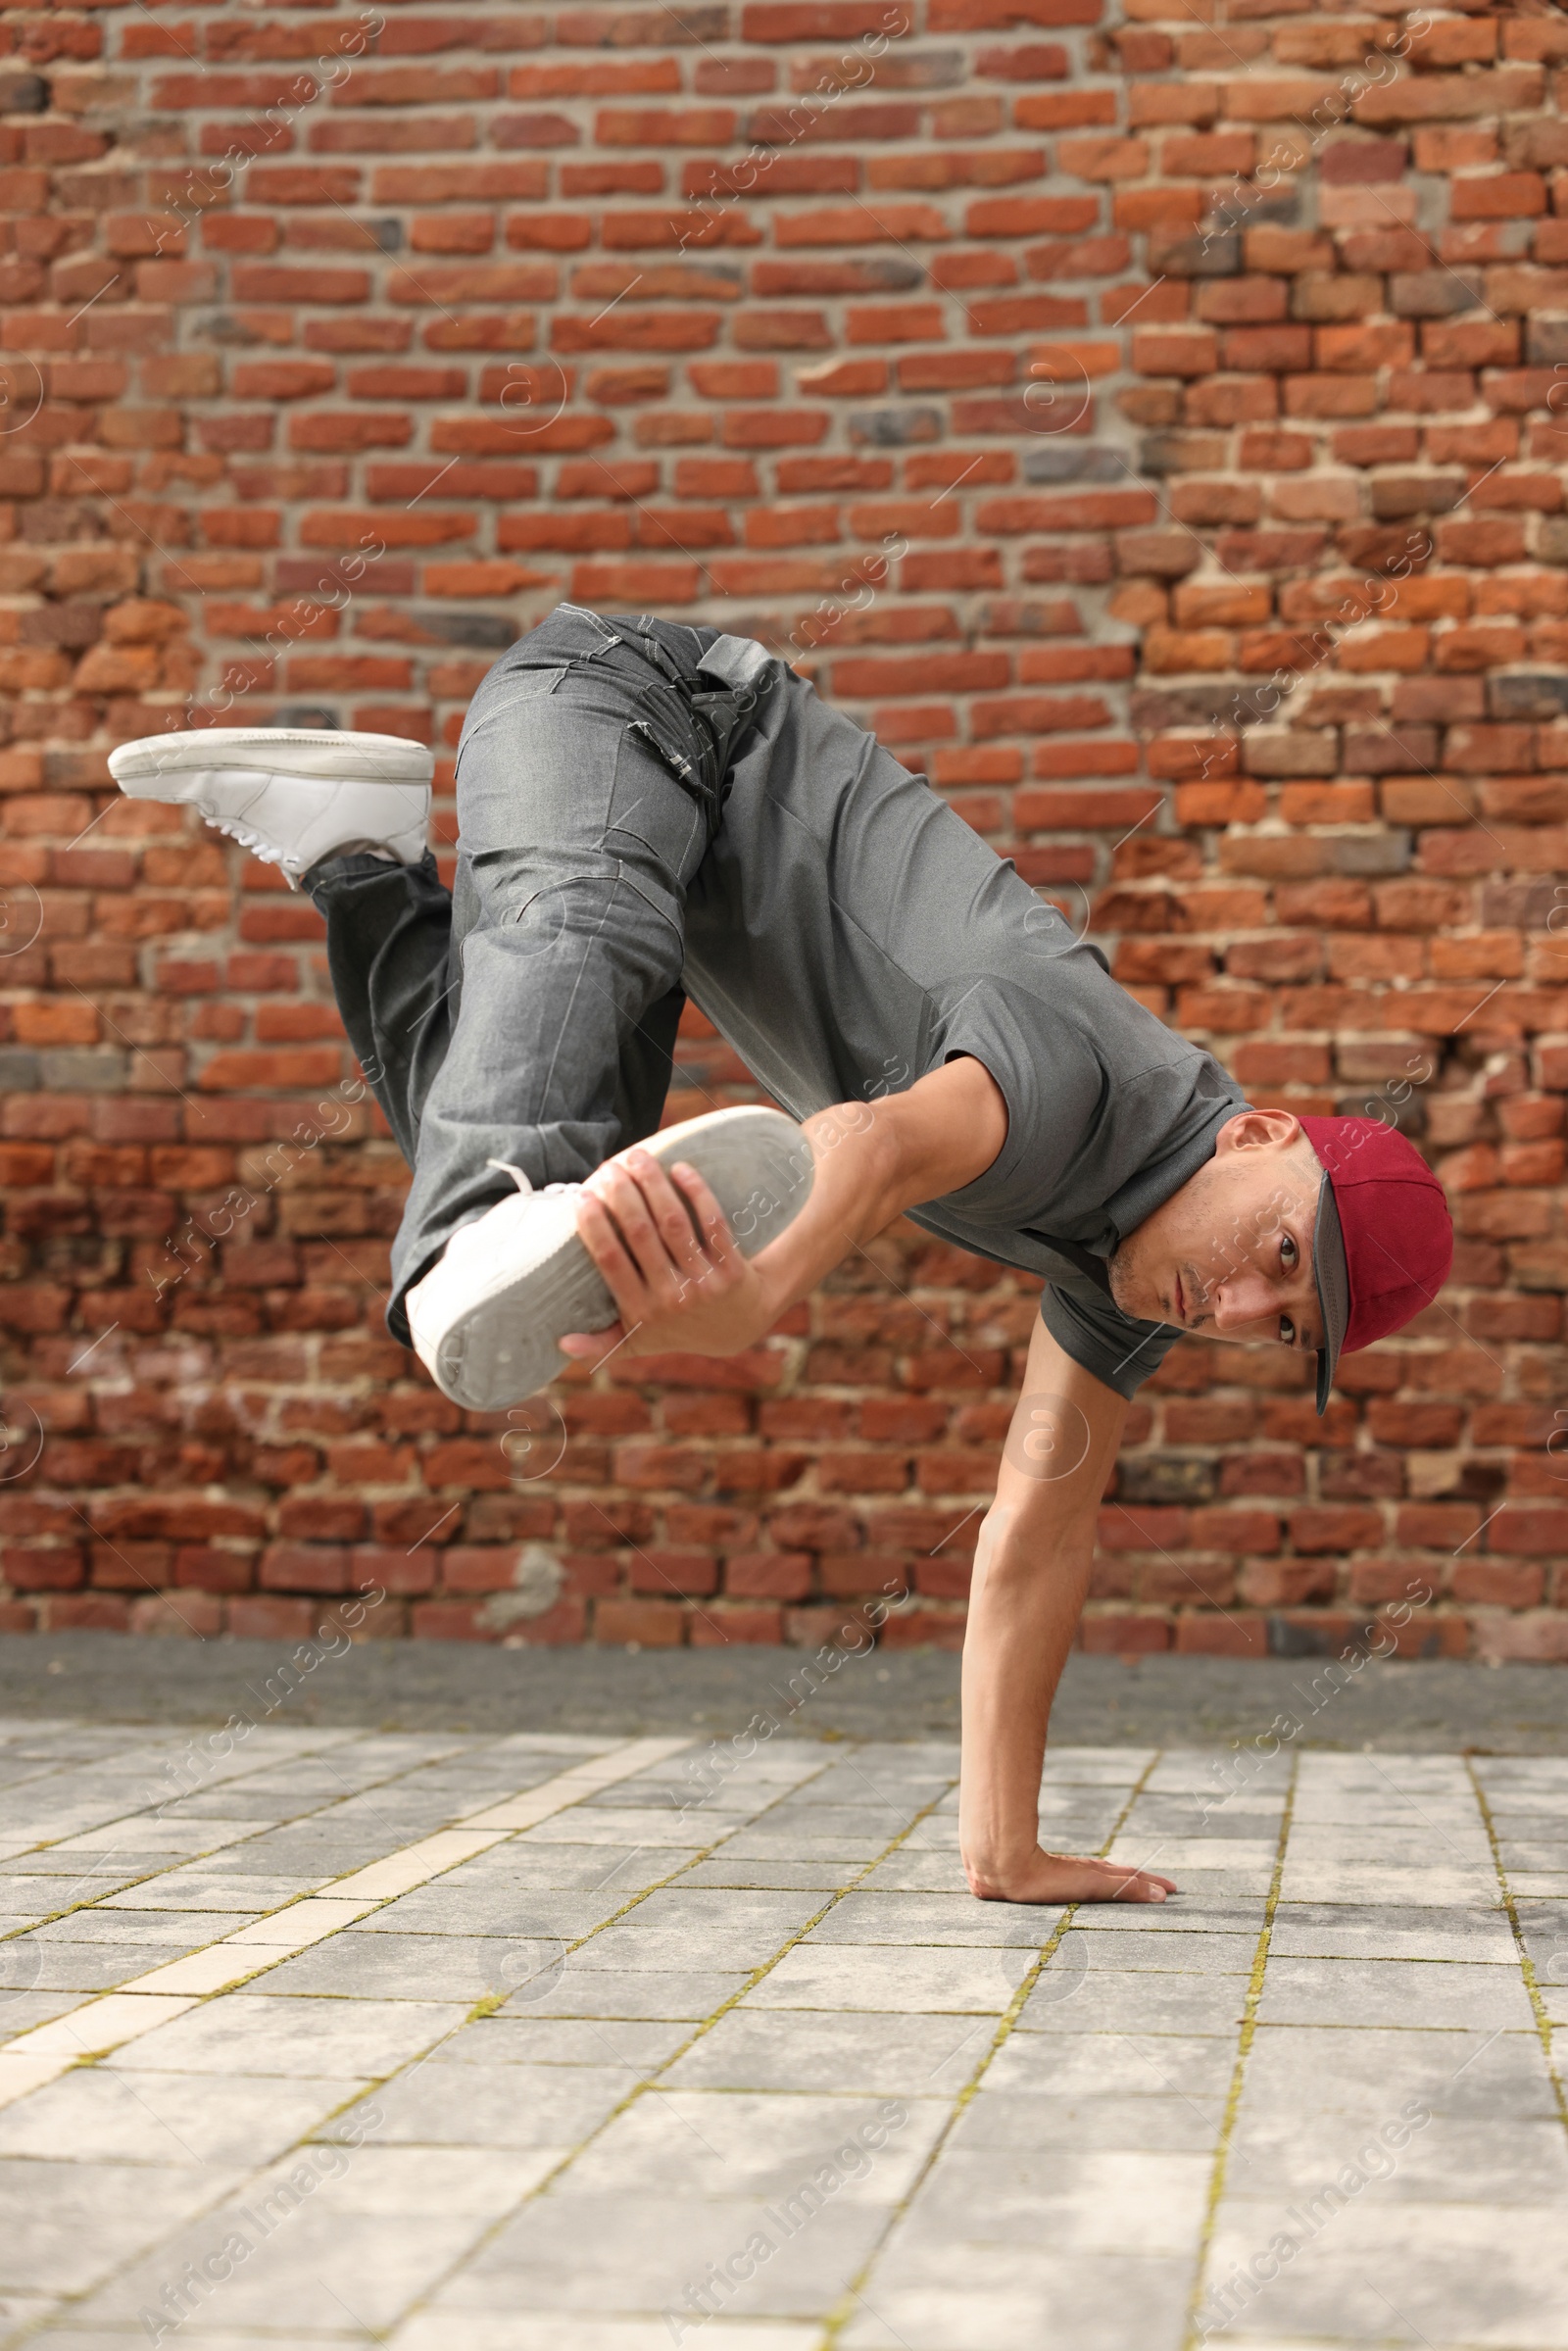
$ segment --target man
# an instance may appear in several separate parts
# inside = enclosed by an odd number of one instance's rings
[[[1164,1900],[1169,1880],[1040,1850],[1036,1804],[1050,1705],[1086,1596],[1096,1516],[1131,1397],[1183,1330],[1316,1353],[1320,1413],[1340,1355],[1396,1329],[1433,1300],[1452,1258],[1443,1192],[1408,1143],[1375,1123],[1250,1108],[1223,1069],[1126,996],[1102,959],[936,796],[757,643],[648,616],[608,618],[564,605],[497,662],[469,708],[457,760],[460,858],[450,899],[425,847],[430,756],[394,738],[252,729],[154,738],[113,754],[113,772],[132,795],[186,801],[307,887],[326,920],[330,973],[350,1039],[415,1174],[394,1258],[390,1326],[458,1401],[490,1408],[532,1392],[566,1355],[586,1362],[677,1349],[721,1354],[753,1345],[837,1263],[898,1218],[1047,1280],[1024,1381],[976,1557],[963,1661],[962,1854],[975,1894],[1018,1901]],[[730,1110],[657,1135],[685,990],[805,1130],[766,1110]]]

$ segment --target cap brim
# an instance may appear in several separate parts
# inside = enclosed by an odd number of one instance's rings
[[[1314,1230],[1313,1256],[1314,1278],[1325,1342],[1317,1356],[1316,1411],[1321,1417],[1326,1410],[1348,1323],[1350,1306],[1348,1276],[1343,1235],[1331,1179],[1325,1172],[1319,1191]]]

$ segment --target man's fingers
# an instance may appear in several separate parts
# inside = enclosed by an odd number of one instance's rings
[[[642,1280],[668,1263],[667,1253],[638,1186],[625,1169],[607,1163],[584,1188],[583,1202],[589,1209],[595,1236],[616,1249],[625,1265]],[[596,1258],[607,1272],[604,1257],[596,1248]]]
[[[1113,1873],[1122,1877],[1116,1897],[1121,1900],[1161,1902],[1178,1889],[1173,1882],[1149,1872],[1134,1870],[1126,1873]]]
[[[680,1190],[672,1183],[669,1173],[645,1151],[634,1153],[629,1164],[656,1225],[675,1264],[687,1265],[701,1252],[702,1241],[698,1226]]]
[[[645,1279],[654,1282],[673,1270],[684,1270],[700,1253],[700,1243],[690,1215],[664,1170],[646,1152],[637,1151],[624,1160],[607,1162],[589,1182],[588,1197],[598,1198],[615,1218],[624,1243]]]
[[[1103,1892],[1091,1898],[1158,1903],[1180,1890],[1174,1882],[1152,1871],[1126,1864],[1110,1863],[1100,1857],[1079,1857],[1051,1854],[1046,1858],[1058,1862],[1066,1869],[1077,1869],[1092,1873],[1103,1886]]]
[[[586,1191],[579,1200],[576,1215],[576,1230],[609,1287],[623,1317],[637,1318],[643,1307],[646,1286],[640,1266],[632,1255],[616,1222],[601,1200]]]
[[[677,1162],[671,1172],[696,1217],[701,1230],[704,1248],[717,1263],[735,1252],[734,1237],[717,1199],[700,1173],[687,1162]]]
[[[613,1352],[626,1335],[621,1322],[617,1322],[595,1334],[568,1334],[558,1342],[563,1352],[571,1357],[596,1365]]]

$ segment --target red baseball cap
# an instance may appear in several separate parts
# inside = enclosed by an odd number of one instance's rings
[[[1452,1221],[1442,1186],[1410,1142],[1380,1120],[1360,1117],[1303,1117],[1299,1123],[1326,1173],[1319,1192],[1314,1234],[1314,1276],[1326,1342],[1318,1354],[1317,1412],[1324,1414],[1341,1352],[1358,1350],[1399,1328],[1435,1299],[1449,1272],[1453,1254]]]

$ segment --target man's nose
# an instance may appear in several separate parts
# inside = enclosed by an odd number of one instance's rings
[[[1241,1274],[1227,1279],[1215,1287],[1211,1295],[1210,1307],[1216,1333],[1230,1335],[1268,1318],[1274,1306],[1268,1283],[1256,1274]]]

